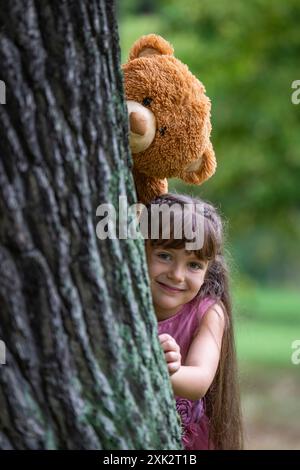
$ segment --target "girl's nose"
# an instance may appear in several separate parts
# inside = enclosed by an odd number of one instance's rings
[[[185,270],[183,266],[177,265],[173,265],[175,266],[172,266],[168,273],[168,277],[174,281],[179,282],[183,282],[185,278]]]

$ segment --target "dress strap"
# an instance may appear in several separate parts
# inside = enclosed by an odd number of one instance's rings
[[[198,307],[198,309],[200,312],[200,317],[202,318],[204,315],[209,309],[209,308],[217,302],[217,300],[211,297],[205,297],[200,303]]]

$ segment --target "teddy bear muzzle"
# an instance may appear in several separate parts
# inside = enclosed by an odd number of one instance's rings
[[[127,105],[129,119],[130,131],[129,136],[129,140],[131,151],[135,154],[141,152],[145,150],[150,146],[154,139],[156,131],[156,120],[153,112],[136,101],[128,100]]]

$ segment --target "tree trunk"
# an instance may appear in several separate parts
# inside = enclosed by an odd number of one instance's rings
[[[44,0],[0,0],[0,78],[5,84],[7,104],[0,105],[0,340],[5,342],[6,364],[0,366],[0,449],[180,449],[180,432],[166,366],[157,339],[157,328],[150,296],[142,239],[98,239],[96,235],[96,210],[100,203],[112,203],[117,210],[119,195],[127,196],[129,206],[135,202],[127,135],[127,117],[124,102],[117,29],[114,8],[110,0]]]

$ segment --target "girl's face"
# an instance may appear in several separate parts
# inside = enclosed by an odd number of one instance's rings
[[[205,274],[207,269],[208,262],[199,260],[193,252],[186,251],[184,248],[180,249],[173,249],[161,247],[155,247],[151,246],[150,242],[146,242],[146,249],[147,258],[153,302],[158,320],[164,320],[174,315],[179,311],[180,307],[193,299],[198,293],[204,281]]]

